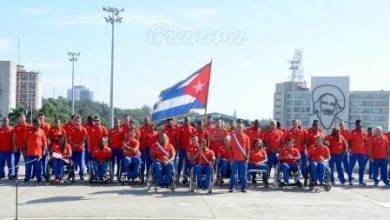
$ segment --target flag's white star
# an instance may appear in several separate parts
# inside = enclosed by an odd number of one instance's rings
[[[200,81],[199,80],[197,84],[193,86],[195,88],[196,92],[197,93],[201,92],[203,88],[205,85],[206,84],[204,84]]]

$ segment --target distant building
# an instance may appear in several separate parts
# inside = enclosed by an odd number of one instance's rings
[[[16,104],[15,99],[16,101],[16,65],[14,62],[10,61],[0,61],[0,114],[0,118],[7,117],[13,108],[15,108]]]
[[[74,99],[75,101],[79,101],[84,100],[93,101],[93,91],[92,91],[84,86],[82,85],[76,85],[78,86],[74,86]],[[72,100],[72,89],[68,89],[67,94],[67,98],[70,100]]]
[[[297,119],[301,121],[304,127],[308,127],[310,123],[309,121],[310,105],[310,92],[308,88],[300,83],[296,82],[288,81],[287,82],[277,83],[276,88],[274,95],[274,119],[282,123],[282,126],[286,127],[290,127],[292,119]],[[292,108],[293,98],[295,103],[294,110]],[[293,84],[294,86],[294,92],[293,89]]]
[[[311,84],[311,89],[297,86],[298,84],[290,81],[277,83],[274,96],[274,119],[281,122],[286,127],[290,127],[292,119],[299,119],[304,127],[310,127],[313,120],[316,119],[320,121],[320,126],[328,133],[342,121],[350,128],[354,128],[355,121],[358,119],[362,120],[364,127],[369,127],[380,126],[385,130],[389,130],[390,112],[390,91],[349,91],[349,77],[312,77]],[[292,88],[294,83],[295,84],[294,91]]]
[[[42,106],[42,100],[40,72],[26,71],[23,65],[17,65],[16,84],[16,104],[26,108],[32,107],[39,110]]]
[[[381,126],[385,130],[389,130],[389,115],[390,91],[351,91],[349,97],[349,121],[348,125],[350,128],[354,127],[354,122],[358,119],[362,120],[365,127],[372,126]]]

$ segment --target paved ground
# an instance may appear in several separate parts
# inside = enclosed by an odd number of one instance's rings
[[[30,182],[25,184],[20,182],[19,195],[19,219],[26,219],[290,219],[388,219],[390,212],[390,188],[380,187],[376,188],[371,186],[362,188],[358,187],[334,187],[329,193],[322,190],[311,192],[307,189],[281,189],[271,188],[267,189],[261,188],[249,190],[246,194],[240,192],[228,193],[226,187],[215,189],[212,195],[202,192],[192,194],[188,192],[188,188],[179,187],[177,191],[173,193],[165,189],[161,189],[156,193],[146,191],[145,187],[137,185],[130,185],[122,186],[116,183],[103,185],[76,182],[73,186],[54,186],[43,183]],[[13,219],[15,215],[15,186],[13,181],[4,180],[0,182],[0,219]]]

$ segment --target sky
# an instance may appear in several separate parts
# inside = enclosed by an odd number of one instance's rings
[[[81,1],[77,0],[57,1],[36,1],[5,1],[0,8],[0,60],[18,60],[18,39],[20,39],[20,63],[29,70],[40,71],[42,75],[42,90],[44,98],[66,96],[66,90],[71,87],[71,63],[67,58],[67,51],[76,51],[81,53],[75,68],[75,83],[84,85],[94,91],[94,100],[109,103],[111,39],[111,26],[104,21],[103,6],[124,8],[122,23],[115,26],[114,105],[121,108],[136,108],[146,105],[152,106],[157,100],[160,91],[185,78],[213,59],[208,111],[232,114],[236,110],[238,117],[251,119],[260,118],[273,118],[273,95],[276,83],[288,80],[291,73],[287,61],[292,59],[295,48],[303,50],[303,67],[305,78],[309,85],[311,76],[350,76],[350,90],[390,90],[390,12],[390,1],[334,0],[321,1],[317,0],[245,0],[235,1],[231,0],[147,1]]]

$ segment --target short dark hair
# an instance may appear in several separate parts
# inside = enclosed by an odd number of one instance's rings
[[[38,116],[39,117],[44,116],[44,114],[43,113],[39,113]]]
[[[362,121],[358,119],[358,120],[355,121],[355,124],[360,124]]]

